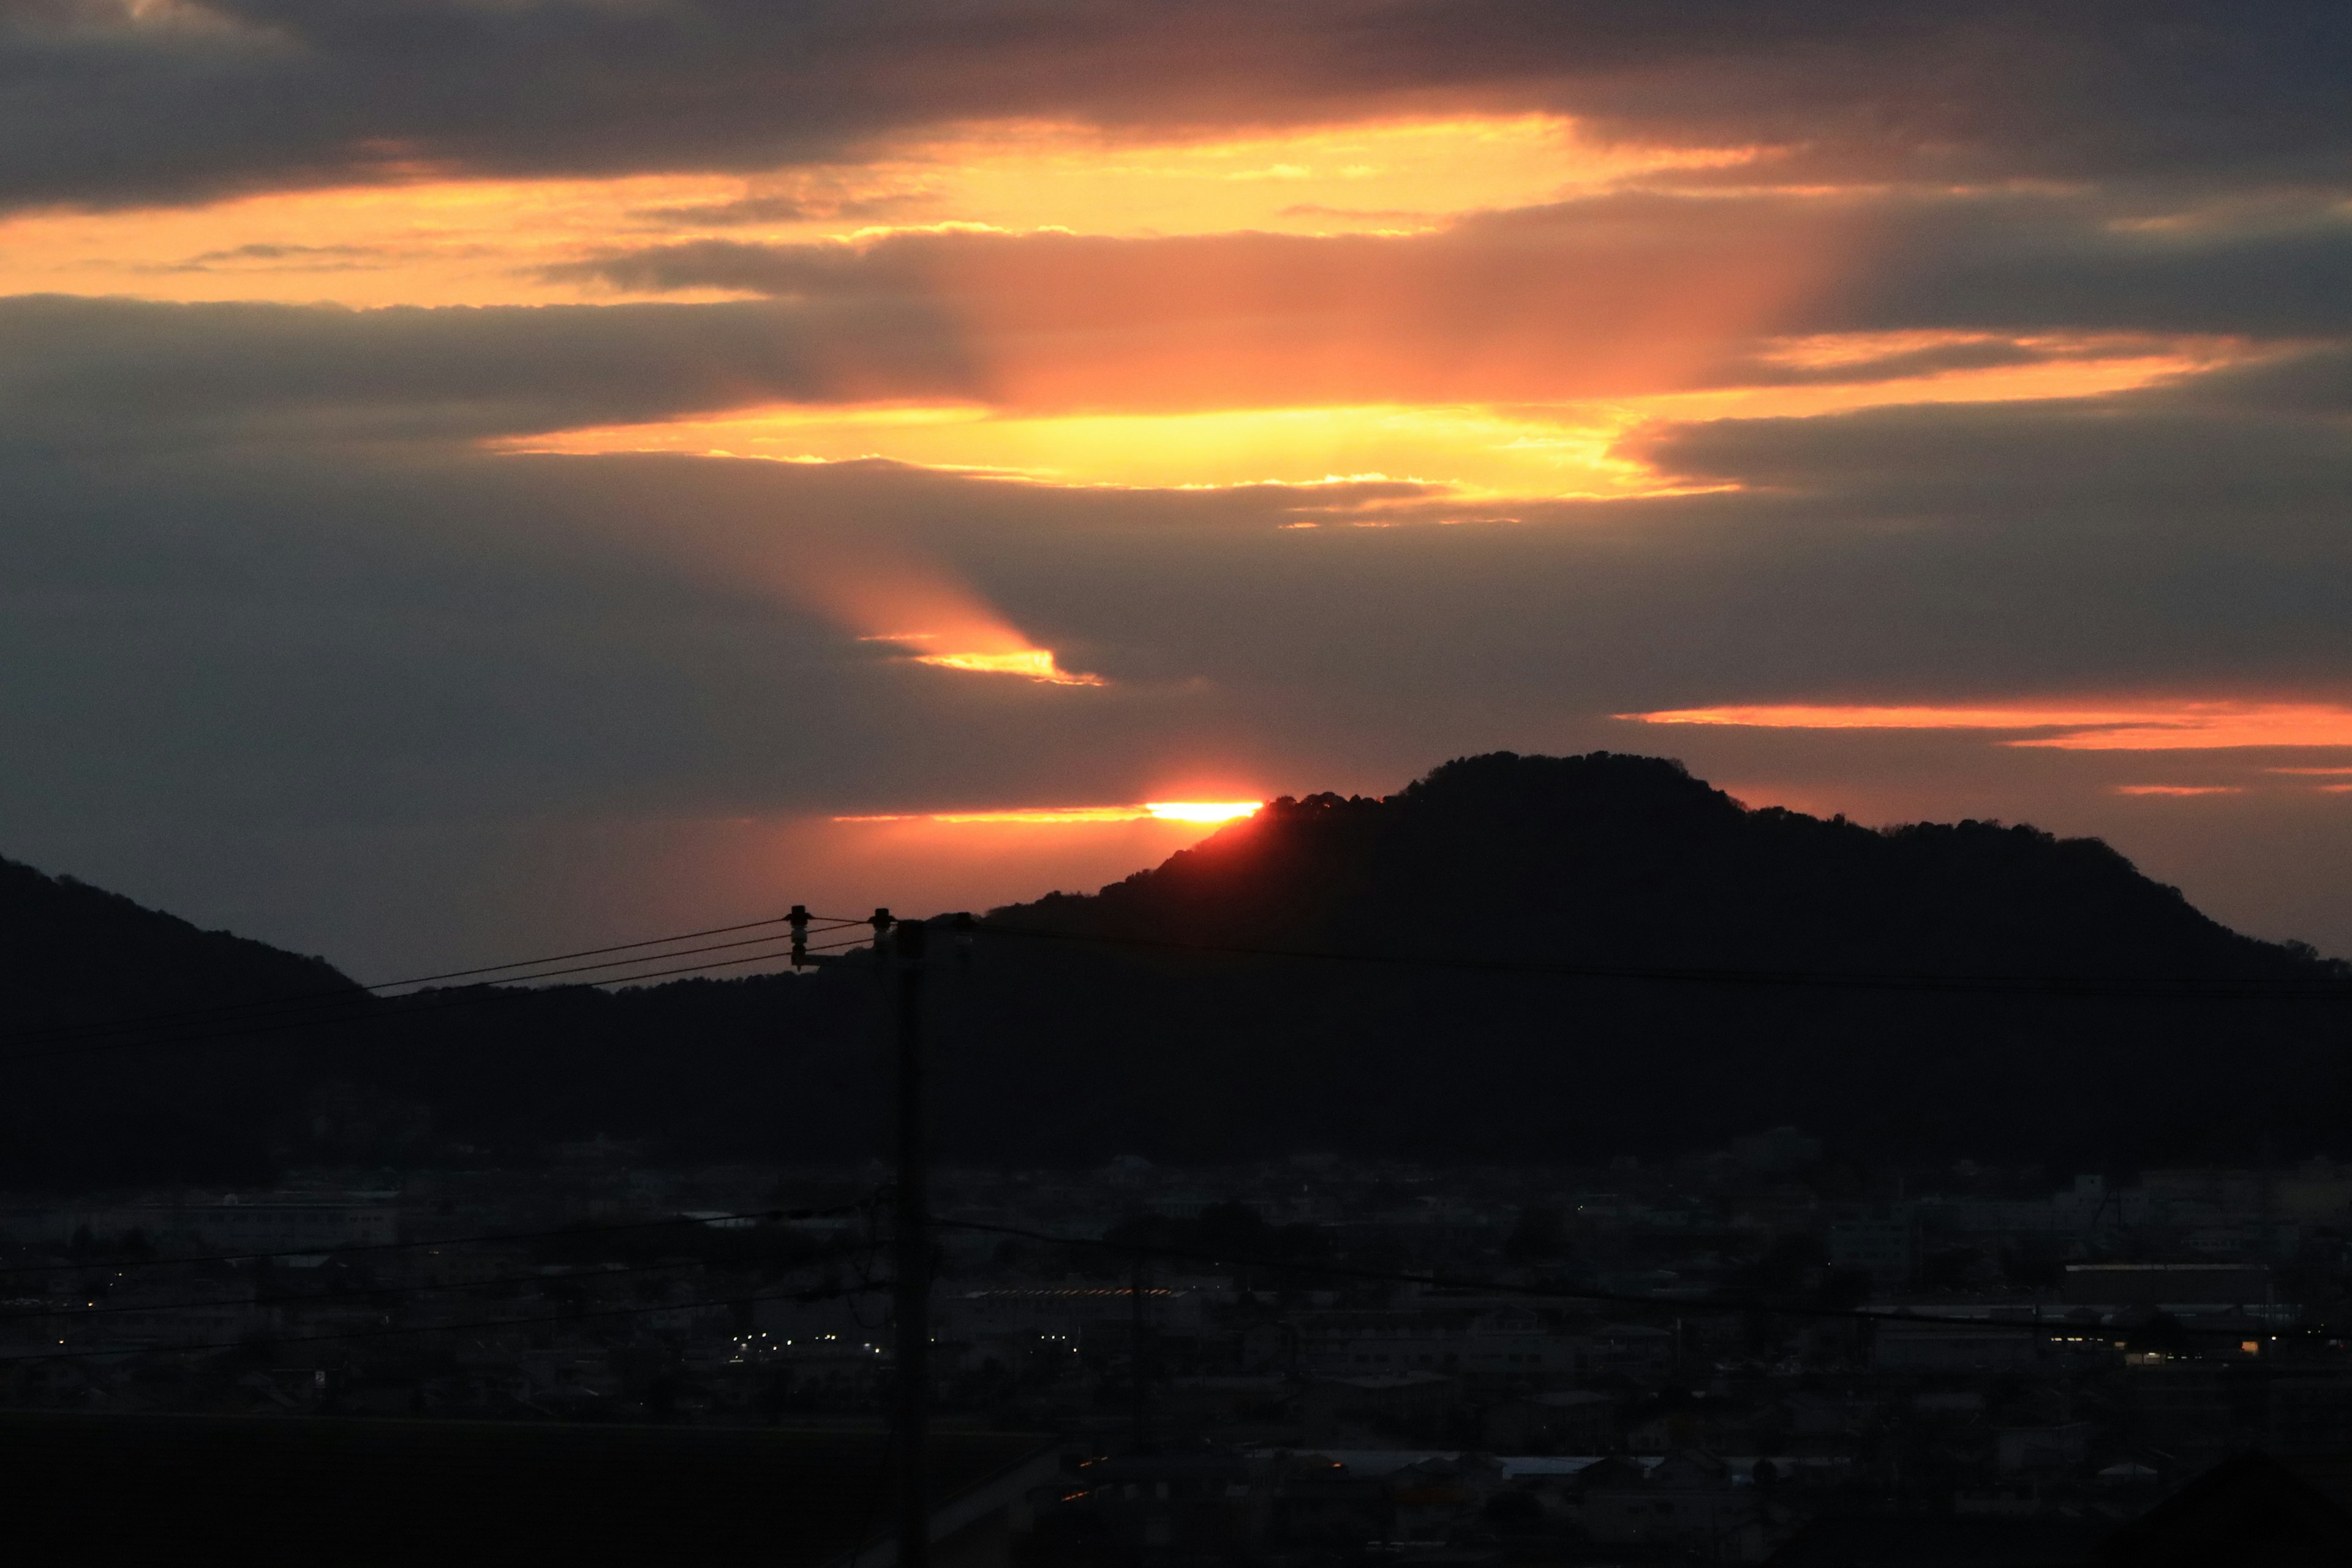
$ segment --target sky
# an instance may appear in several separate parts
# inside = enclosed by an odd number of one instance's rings
[[[777,913],[975,909],[1115,879],[1197,839],[1215,814],[1150,805],[1391,791],[1454,755],[1612,750],[1672,755],[1741,799],[1876,823],[1982,816],[2100,837],[2239,930],[2352,950],[2352,11],[2339,4],[1559,0],[0,0],[0,852],[383,978]]]

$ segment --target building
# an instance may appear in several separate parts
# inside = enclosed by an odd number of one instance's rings
[[[2270,1269],[2259,1264],[2180,1263],[2069,1264],[2062,1277],[2062,1298],[2067,1304],[2168,1308],[2268,1305],[2273,1300]]]
[[[1500,1453],[1544,1452],[1580,1455],[1604,1453],[1615,1445],[1617,1419],[1616,1400],[1609,1394],[1591,1391],[1570,1390],[1537,1394],[1497,1403],[1486,1411],[1483,1442],[1488,1450]]]
[[[1302,1397],[1302,1424],[1305,1440],[1310,1444],[1329,1443],[1357,1429],[1418,1441],[1444,1441],[1450,1433],[1463,1396],[1460,1379],[1429,1372],[1402,1372],[1373,1375],[1324,1378],[1310,1384]]]
[[[400,1238],[400,1214],[396,1194],[372,1193],[328,1196],[275,1196],[247,1199],[232,1194],[215,1202],[128,1206],[93,1216],[89,1227],[95,1234],[126,1235],[135,1231],[165,1250],[196,1247],[210,1251],[296,1252],[394,1244]]]

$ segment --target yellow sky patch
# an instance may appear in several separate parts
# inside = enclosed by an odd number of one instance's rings
[[[877,149],[869,160],[746,177],[685,174],[594,180],[445,181],[264,194],[190,207],[31,212],[0,221],[0,294],[56,291],[185,301],[246,300],[373,306],[565,302],[614,297],[596,283],[544,279],[541,269],[635,246],[698,238],[807,242],[959,221],[1020,232],[1051,226],[1106,236],[1187,235],[1252,229],[1297,234],[1382,233],[1433,227],[1463,212],[1557,201],[1660,170],[1738,163],[1740,151],[1603,147],[1580,140],[1572,121],[1547,115],[1412,120],[1182,143],[1121,142],[1082,126],[1023,123],[991,125]]]
[[[1156,413],[1027,416],[979,405],[768,405],[716,417],[581,429],[499,442],[503,450],[554,453],[667,452],[793,461],[842,461],[877,457],[922,466],[1005,472],[1050,482],[1142,487],[1320,483],[1338,479],[1414,480],[1446,486],[1466,497],[1611,498],[1679,493],[1680,488],[1617,447],[1628,432],[1656,421],[1805,416],[1900,403],[2093,395],[2137,387],[2215,362],[2221,349],[2152,347],[2134,339],[2112,359],[2084,358],[1863,384],[1723,389],[1557,405],[1376,405]]]

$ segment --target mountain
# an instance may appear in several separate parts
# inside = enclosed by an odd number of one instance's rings
[[[172,1175],[187,1169],[234,1175],[265,1174],[272,1163],[259,1109],[284,1087],[286,1053],[318,1042],[321,1021],[348,1015],[365,1002],[364,994],[328,963],[188,922],[86,884],[0,858],[0,1058],[9,1068],[11,1093],[0,1098],[0,1178],[36,1184]],[[194,1039],[166,1056],[128,1048],[149,1033],[141,1021]]]
[[[1104,940],[982,939],[992,979],[971,1026],[975,1068],[956,1101],[1024,1125],[1027,1142],[1069,1152],[1120,1142],[1181,1157],[1328,1145],[1460,1159],[1570,1160],[1703,1148],[1759,1127],[1797,1122],[1868,1158],[1986,1156],[2102,1162],[2253,1156],[2329,1142],[2352,1089],[2338,1044],[2352,998],[2343,965],[2227,931],[2102,843],[1980,821],[1878,830],[1774,808],[1750,811],[1666,760],[1604,753],[1557,759],[1500,753],[1449,763],[1393,797],[1281,801],[1158,867],[1087,898],[1060,895],[993,913],[991,928]],[[1798,972],[1819,976],[2232,981],[2320,992],[2319,1001],[1989,994],[1463,971],[1430,960],[1622,971]],[[1391,955],[1385,963],[1239,958],[1181,951],[1184,945]]]
[[[204,931],[184,921],[69,878],[52,878],[28,866],[0,858],[0,1018],[10,1034],[121,1020],[295,994],[355,996],[358,987],[322,959],[301,956],[226,932]]]
[[[2310,953],[2231,933],[2096,839],[2061,840],[2032,828],[1977,821],[1877,830],[1777,808],[1750,810],[1664,759],[1604,753],[1562,758],[1493,754],[1448,763],[1391,798],[1287,797],[1165,863],[1087,898],[1057,895],[994,915],[1006,927],[1211,942],[1486,955],[1604,966],[1811,970],[1864,973],[2325,979],[2332,973]]]
[[[1111,888],[993,910],[967,962],[943,952],[928,984],[947,1155],[1013,1163],[1091,1162],[1124,1151],[1168,1160],[1255,1158],[1317,1148],[1444,1160],[1578,1161],[1701,1149],[1775,1123],[1801,1124],[1854,1159],[2028,1158],[2090,1165],[2340,1152],[2352,1085],[2339,1043],[2352,994],[2343,965],[2227,931],[2104,845],[1985,822],[1880,829],[1738,804],[1665,760],[1603,753],[1557,759],[1500,753],[1453,762],[1389,798],[1286,800]],[[22,1184],[226,1175],[289,1162],[534,1160],[549,1143],[607,1133],[670,1161],[856,1159],[886,1148],[880,975],[861,954],[809,975],[691,981],[608,994],[581,987],[325,1001],[166,1031],[193,1038],[31,1064],[0,1119],[0,1176]],[[0,879],[0,931],[69,908],[115,923],[63,931],[0,984],[0,1018],[91,1016],[168,999],[327,991],[349,984],[321,964],[186,926],[92,890],[26,874]],[[2276,997],[1860,988],[1837,982],[1879,976],[2253,983]],[[1758,972],[1798,973],[1829,984],[1744,984]]]

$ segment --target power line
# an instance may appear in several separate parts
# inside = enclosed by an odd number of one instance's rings
[[[1579,1287],[1528,1285],[1477,1278],[1371,1269],[1301,1260],[1236,1258],[1227,1254],[1157,1244],[1055,1236],[1015,1226],[933,1217],[939,1226],[1012,1237],[1051,1245],[1103,1249],[1135,1255],[1167,1257],[1237,1268],[1259,1268],[1381,1282],[1592,1302],[1686,1313],[1749,1312],[1881,1323],[1984,1328],[2038,1333],[2107,1333],[2102,1325],[2062,1321],[1997,1319],[1788,1303],[1759,1298],[1712,1297],[1681,1299]],[[2238,1334],[2238,1331],[2182,1329],[2179,1331]]]
[[[240,1026],[231,1024],[209,1033],[158,1036],[94,1042],[89,1045],[0,1056],[0,1065],[98,1055],[109,1051],[247,1039],[253,1036],[310,1028],[338,1020],[322,1015]],[[463,988],[446,995],[433,994],[411,1005],[353,1016],[353,1020],[371,1024],[403,1021],[452,1008],[530,1001],[541,994],[530,989],[485,985]],[[704,973],[747,963],[791,958],[790,947],[709,963],[578,982],[582,984],[633,984],[653,980]],[[808,948],[804,951],[820,953],[861,944],[869,939],[862,937]],[[615,963],[655,962],[679,954],[655,954],[644,959]],[[779,935],[759,940],[763,942],[786,942],[787,937]],[[590,965],[587,970],[614,965]]]
[[[689,1258],[646,1264],[607,1267],[579,1274],[547,1275],[538,1273],[494,1275],[476,1279],[373,1287],[353,1293],[367,1298],[416,1295],[435,1291],[459,1291],[513,1285],[590,1282],[619,1277],[683,1269],[740,1267],[722,1259]],[[331,1305],[345,1300],[332,1295],[291,1294],[268,1300],[236,1301],[210,1298],[145,1303],[89,1304],[81,1308],[44,1306],[0,1309],[0,1323],[43,1318],[79,1320],[97,1317],[248,1306]],[[789,1271],[824,1267],[828,1259],[794,1265]]]
[[[975,921],[964,928],[984,934],[1073,944],[1113,946],[1241,958],[1262,958],[1527,975],[1733,987],[1774,987],[2083,998],[2352,1001],[2352,984],[2340,981],[2283,981],[2115,976],[1914,973],[1587,964],[1455,956],[1265,947],[1095,933],[1056,931]]]
[[[373,991],[424,984],[582,958],[754,929],[787,922],[791,917],[775,917],[764,920],[679,933],[674,935],[551,955],[541,958],[394,982],[377,983],[363,988]],[[859,924],[863,921],[825,921],[824,930],[837,929],[840,924]]]
[[[578,959],[632,951],[787,923],[789,917],[773,918],[452,972],[385,982],[359,984],[337,990],[289,994],[81,1025],[68,1025],[21,1032],[5,1043],[29,1043],[56,1038],[79,1039],[137,1031],[163,1024],[290,1007],[352,1004],[366,996],[453,980],[502,973]],[[779,935],[677,952],[649,953],[639,959],[620,959],[578,970],[513,975],[504,984],[518,984],[595,969],[665,959],[782,938]],[[827,921],[824,930],[838,929],[839,922]]]
[[[362,1244],[340,1247],[319,1247],[180,1258],[56,1263],[0,1268],[0,1277],[54,1272],[73,1268],[177,1268],[313,1257],[325,1253],[338,1258],[437,1247],[502,1244],[579,1237],[684,1226],[715,1227],[740,1221],[779,1223],[844,1216],[869,1210],[875,1200],[869,1199],[854,1204],[824,1208],[761,1210],[675,1217],[602,1226],[575,1226],[535,1232],[499,1233],[446,1238]]]
[[[451,1332],[489,1328],[531,1325],[632,1316],[767,1300],[819,1301],[891,1287],[887,1280],[789,1292],[759,1292],[719,1299],[578,1310],[521,1318],[468,1320],[439,1324],[392,1325],[318,1334],[255,1337],[173,1345],[67,1350],[0,1356],[0,1364],[108,1357],[121,1358],[149,1354],[178,1354],[202,1351],[336,1342],[406,1334]]]

